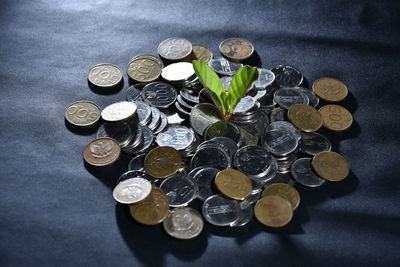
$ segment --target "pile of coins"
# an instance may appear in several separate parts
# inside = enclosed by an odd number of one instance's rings
[[[295,186],[317,187],[329,182],[341,181],[347,177],[350,169],[347,160],[342,156],[332,151],[329,139],[317,132],[321,127],[334,131],[343,131],[349,128],[353,122],[351,113],[343,107],[335,104],[322,105],[317,111],[320,99],[326,102],[339,102],[347,96],[349,89],[341,82],[332,78],[320,78],[314,82],[311,89],[303,87],[303,76],[297,68],[282,64],[271,69],[259,68],[259,77],[240,100],[229,120],[224,120],[219,110],[212,101],[211,92],[202,86],[190,62],[194,59],[206,62],[221,78],[224,88],[228,90],[232,76],[254,52],[254,46],[243,38],[230,38],[222,41],[219,48],[223,57],[214,58],[210,49],[202,45],[191,44],[188,40],[181,38],[169,38],[160,43],[157,50],[158,56],[147,54],[136,55],[128,63],[126,70],[132,85],[126,90],[126,101],[113,103],[101,110],[94,102],[81,100],[69,105],[64,115],[67,122],[77,127],[92,127],[102,122],[97,131],[97,138],[89,143],[82,152],[85,161],[96,168],[114,164],[123,152],[133,155],[124,174],[119,177],[112,194],[117,202],[128,206],[133,220],[146,225],[156,225],[162,223],[166,233],[177,239],[192,239],[203,231],[204,218],[208,223],[219,226],[241,227],[249,223],[254,216],[260,223],[269,227],[281,227],[288,224],[300,202],[300,195]],[[123,79],[122,71],[114,64],[97,64],[89,70],[88,79],[91,84],[103,90],[117,86]],[[196,210],[191,203],[202,201],[201,211]]]

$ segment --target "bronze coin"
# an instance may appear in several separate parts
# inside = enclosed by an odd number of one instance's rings
[[[180,153],[175,149],[171,147],[165,146],[161,146],[153,149],[146,155],[144,162],[144,167],[146,172],[153,177],[158,178],[166,178],[176,173],[180,168],[182,163],[182,159]]]
[[[342,82],[333,78],[329,78],[325,77],[326,78],[321,78],[315,81],[312,86],[313,91],[317,96],[326,101],[331,102],[337,102],[342,100],[347,96],[348,92],[346,85]]]
[[[256,202],[254,209],[254,213],[257,220],[261,223],[267,226],[272,227],[280,227],[284,226],[289,223],[292,218],[293,214],[293,209],[289,201],[282,197],[275,195],[267,196],[262,198]]]
[[[91,126],[95,124],[99,121],[101,112],[99,107],[94,103],[90,101],[81,100],[70,104],[65,112],[65,117],[67,121],[73,125],[82,127],[86,127]]]
[[[84,158],[87,163],[94,166],[107,166],[112,164],[117,161],[121,153],[121,149],[118,143],[113,139],[106,137],[102,137],[92,141],[84,148],[83,155]]]
[[[337,131],[342,131],[346,130],[352,125],[353,119],[351,114],[348,110],[343,107],[336,105],[330,104],[332,105],[326,105],[320,108],[318,112],[322,115],[323,121],[323,126],[330,130]]]
[[[94,66],[89,70],[88,77],[89,82],[96,86],[101,87],[113,87],[120,83],[121,82],[123,77],[121,71],[118,66],[112,64],[106,63],[101,63],[103,64],[98,64]]]
[[[224,195],[233,199],[240,200],[244,199],[251,194],[252,190],[252,185],[251,181],[246,174],[236,170],[232,169],[221,170],[216,176],[215,179],[215,183],[217,187]]]
[[[305,132],[312,132],[317,131],[321,127],[323,123],[323,119],[320,113],[314,108],[308,105],[300,104],[295,104],[289,108],[288,113],[288,119],[292,122],[294,126]]]
[[[241,61],[250,58],[254,51],[254,47],[253,47],[252,43],[245,39],[241,38],[230,38],[221,42],[219,48],[220,51],[223,56],[232,61]]]
[[[213,55],[210,49],[204,46],[196,44],[193,44],[192,47],[192,52],[194,56],[194,59],[197,60],[204,62],[208,64],[210,62],[213,57]]]
[[[163,67],[162,61],[158,57],[151,55],[144,54],[140,55],[134,57],[128,64],[127,69],[127,73],[130,78],[135,81],[144,83],[145,82],[150,82],[154,81],[160,77],[161,71]]]
[[[326,152],[321,152],[315,155],[312,160],[311,164],[314,170],[320,177],[333,182],[340,181],[344,179],[348,176],[350,167],[348,161],[344,157],[337,153],[330,151],[324,151]]]
[[[297,208],[300,202],[300,196],[297,190],[292,186],[288,184],[282,183],[275,183],[268,186],[264,189],[262,193],[262,197],[270,196],[272,195],[276,195],[281,197],[289,201],[294,210]]]

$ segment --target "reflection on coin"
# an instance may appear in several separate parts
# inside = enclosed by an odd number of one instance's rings
[[[170,177],[164,180],[160,185],[160,189],[165,193],[169,200],[169,205],[172,207],[180,207],[188,205],[197,195],[197,186],[192,178],[183,174],[178,174]]]
[[[239,128],[234,124],[228,121],[222,120],[214,123],[207,128],[204,133],[204,138],[205,140],[209,140],[216,137],[226,137],[231,139],[237,143],[237,145],[240,141],[242,136]]]
[[[96,138],[104,137],[108,137],[113,139],[118,142],[120,146],[122,149],[129,145],[133,138],[131,128],[130,128],[128,123],[120,123],[116,125],[113,123],[106,122],[99,127],[96,134]]]
[[[157,147],[153,149],[149,152],[145,158],[144,163],[144,167],[147,173],[156,178],[165,178],[174,174],[178,171],[181,166],[182,161],[180,153],[176,149],[169,147],[163,146],[165,147]]]
[[[244,64],[231,62],[224,58],[216,58],[218,59],[213,59],[209,62],[209,66],[216,72],[219,74],[224,75],[234,75],[238,69],[239,70],[242,66],[243,68],[243,65]]]
[[[163,58],[174,61],[183,59],[188,56],[192,51],[192,45],[188,40],[181,38],[173,37],[165,40],[160,43],[157,49],[158,54]]]
[[[70,104],[65,112],[65,117],[68,122],[75,126],[85,127],[94,125],[99,121],[100,117],[100,108],[94,103],[90,101],[81,100]]]
[[[110,105],[103,109],[101,113],[101,117],[106,121],[111,122],[117,122],[126,120],[132,117],[136,114],[137,109],[137,105],[135,103],[128,101],[120,101],[122,102],[117,102]]]
[[[149,84],[144,87],[141,94],[144,101],[151,105],[156,107],[159,108],[167,108],[171,105],[173,104],[176,99],[177,95],[176,89],[171,85],[167,83],[163,82],[154,82]]]
[[[146,84],[144,83],[139,83],[131,86],[127,89],[126,96],[126,100],[129,101],[135,101],[140,100],[141,96],[141,91]]]
[[[268,186],[263,190],[262,194],[262,198],[267,196],[276,195],[288,200],[293,208],[294,211],[298,206],[300,201],[300,196],[297,190],[292,186],[288,184],[284,183],[275,183]]]
[[[291,166],[291,174],[294,180],[299,183],[305,186],[312,187],[317,187],[321,185],[326,181],[314,173],[314,172],[311,167],[311,159],[307,158],[300,158],[295,161]]]
[[[331,105],[333,104],[329,105],[326,105],[320,108],[319,111],[322,116],[323,120],[323,126],[330,130],[337,131],[343,131],[348,129],[351,125],[353,121],[353,119],[351,113],[345,108],[341,106],[337,105]]]
[[[192,47],[193,52],[195,60],[198,60],[204,62],[208,64],[212,58],[213,56],[213,55],[210,49],[204,46],[197,44],[193,44]]]
[[[214,105],[207,103],[200,103],[195,106],[192,110],[190,116],[190,120],[191,126],[196,133],[202,136],[207,127],[216,122],[222,120],[222,116],[220,112]]]
[[[113,139],[104,137],[105,138],[99,138],[92,141],[84,148],[83,155],[84,158],[87,163],[94,166],[107,166],[112,164],[117,161],[121,153],[120,145]]]
[[[297,87],[308,97],[309,101],[309,105],[316,107],[319,103],[319,99],[314,93],[311,89],[301,87]]]
[[[331,142],[324,136],[320,134],[316,133],[302,133],[301,135],[300,150],[303,152],[313,156],[314,155],[320,152],[326,151],[330,151],[331,149]]]
[[[218,169],[207,167],[200,167],[196,169],[195,174],[191,174],[193,175],[193,179],[197,182],[198,190],[198,198],[203,201],[207,199],[209,197],[215,194],[216,194],[216,190],[214,190],[214,179],[216,175],[219,171]],[[189,175],[191,175],[190,172]]]
[[[317,96],[326,101],[331,102],[338,102],[342,100],[347,97],[348,91],[346,85],[342,82],[338,80],[331,78],[320,78],[313,83],[312,87],[313,91]]]
[[[303,80],[303,76],[299,70],[294,67],[286,65],[280,65],[270,70],[275,74],[275,78],[274,83],[275,84],[279,87],[295,87],[299,86],[302,82]]]
[[[218,147],[219,146],[213,147],[208,146],[200,149],[194,154],[192,158],[190,163],[191,169],[194,169],[202,166],[215,168],[221,170],[227,169],[230,166],[231,160],[229,156],[222,148]]]
[[[246,225],[250,222],[253,217],[253,208],[251,204],[246,200],[244,200],[240,202],[240,209],[241,207],[239,218],[229,226],[233,227],[241,227]]]
[[[147,225],[155,225],[160,223],[164,221],[168,215],[169,211],[169,206],[168,199],[164,193],[158,188],[153,186],[150,195],[142,201],[134,204],[130,205],[130,213],[133,218],[138,222]]]
[[[295,126],[299,129],[305,132],[313,132],[318,130],[322,126],[323,120],[321,114],[314,108],[310,106],[302,104],[296,104],[292,106],[291,106],[288,111],[288,118],[293,124]]]
[[[257,176],[255,177],[262,176],[267,172],[270,167],[272,157],[270,153],[265,149],[257,145],[248,145],[239,149],[236,153],[234,157],[234,163],[237,169],[246,174],[250,176]]]
[[[155,179],[150,176],[143,171],[138,171],[134,170],[132,171],[128,171],[123,174],[118,178],[116,183],[117,185],[122,182],[128,180],[132,178],[142,178],[148,181],[153,184],[159,180],[157,179]]]
[[[270,70],[262,68],[258,68],[259,74],[258,78],[255,82],[255,87],[258,88],[265,88],[270,85],[272,84],[275,79],[275,74]]]
[[[335,182],[340,181],[344,179],[348,176],[350,167],[348,161],[344,157],[337,153],[330,151],[321,152],[314,156],[312,160],[311,164],[315,172],[321,177],[329,181]]]
[[[140,82],[151,82],[159,78],[163,65],[162,61],[158,57],[151,55],[145,54],[147,55],[140,55],[136,56],[128,63],[127,70],[128,76],[135,81]]]
[[[89,82],[96,86],[101,87],[111,87],[115,86],[121,82],[122,80],[122,73],[120,69],[115,65],[106,63],[101,63],[103,64],[98,64],[94,66],[89,70],[88,77]]]
[[[248,40],[241,38],[230,38],[225,40],[220,43],[219,48],[220,52],[227,58],[230,60],[235,61],[241,61],[250,58],[254,51],[254,48],[252,44]]]
[[[169,146],[174,148],[177,150],[183,150],[190,146],[193,143],[195,136],[194,132],[186,127],[182,126],[172,126],[174,127],[170,127],[165,131],[158,134],[155,141],[160,146]]]
[[[137,114],[140,125],[147,125],[147,124],[151,119],[151,115],[152,111],[150,106],[144,102],[138,101],[133,102],[136,104],[137,108]]]
[[[278,122],[272,122],[266,129],[261,141],[262,146],[274,155],[282,157],[287,155],[293,152],[297,149],[298,145],[298,137],[296,133],[290,128],[284,124],[282,124],[286,122],[276,121]]]
[[[247,175],[239,171],[232,169],[221,170],[215,177],[215,181],[217,188],[226,196],[238,200],[242,200],[251,194],[252,190],[252,184],[250,180]]]
[[[293,105],[298,104],[303,104],[308,105],[309,101],[308,97],[300,90],[293,88],[281,88],[275,92],[274,95],[274,99],[278,104],[279,106],[283,108],[288,109]]]
[[[178,63],[174,63],[167,65],[169,66],[164,67],[161,74],[162,78],[170,82],[183,82],[189,79],[196,74],[195,73],[192,63],[184,62],[176,62]]]
[[[147,197],[150,193],[152,186],[148,180],[138,177],[134,178],[131,178],[120,183],[114,188],[113,192],[113,196],[116,201],[123,204],[132,204],[141,201]]]
[[[267,226],[272,227],[280,227],[284,226],[289,223],[293,215],[293,210],[292,206],[289,201],[279,196],[274,195],[272,196],[267,196],[262,198],[258,200],[254,208],[254,213],[257,220],[261,223]]]
[[[227,226],[235,222],[239,218],[240,212],[240,206],[237,200],[229,199],[221,195],[213,195],[205,200],[202,207],[202,213],[205,220],[214,225],[221,226]]]
[[[201,215],[195,210],[191,208],[188,207],[184,208],[177,208],[170,211],[168,217],[163,221],[163,226],[166,232],[171,236],[178,239],[184,239],[182,240],[192,239],[198,236],[201,232],[204,224]]]

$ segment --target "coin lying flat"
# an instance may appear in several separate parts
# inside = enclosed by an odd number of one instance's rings
[[[312,160],[311,164],[315,172],[321,177],[329,181],[335,182],[340,181],[344,179],[348,176],[350,167],[348,161],[344,157],[337,153],[330,151],[321,152],[314,156]]]
[[[316,187],[321,186],[326,181],[314,173],[314,172],[311,167],[311,159],[307,158],[300,158],[295,161],[291,166],[290,171],[291,169],[291,174],[293,178],[296,182],[308,187]]]
[[[101,117],[106,121],[111,122],[118,122],[126,120],[132,117],[136,114],[137,109],[137,105],[135,103],[128,101],[120,101],[122,102],[117,102],[110,105],[103,109],[101,113]]]
[[[170,211],[168,216],[165,221],[164,219],[163,226],[166,232],[171,236],[178,239],[184,239],[182,240],[192,239],[198,236],[202,231],[204,223],[200,213],[193,209],[188,207],[184,208],[177,208]]]
[[[88,101],[82,100],[70,104],[67,108],[65,112],[65,117],[68,122],[75,126],[86,127],[91,126],[95,124],[99,121],[100,117],[100,109],[95,103]]]
[[[150,194],[152,186],[148,180],[138,177],[134,177],[136,178],[131,178],[121,182],[114,188],[113,192],[113,196],[116,201],[123,204],[131,204],[136,203],[144,199]]]
[[[251,194],[252,190],[252,184],[250,180],[247,175],[239,171],[232,169],[221,170],[216,176],[215,179],[215,183],[217,187],[225,196],[238,200],[242,200]]]
[[[192,63],[184,62],[176,62],[178,63],[173,63],[163,68],[161,75],[164,79],[170,82],[181,82],[190,79],[195,73]]]
[[[245,39],[241,38],[230,38],[221,42],[219,46],[219,49],[222,55],[223,55],[230,60],[235,61],[241,61],[250,58],[254,51],[254,48],[251,42]]]
[[[156,178],[165,178],[174,174],[178,171],[181,166],[182,161],[180,153],[175,149],[171,147],[161,146],[163,147],[157,147],[151,150],[146,156],[144,162],[144,167],[147,173]]]
[[[160,43],[157,49],[158,54],[163,58],[165,59],[174,61],[181,60],[189,56],[192,51],[192,44],[187,40],[183,38],[172,37],[165,40]]]
[[[284,226],[289,223],[293,215],[293,210],[292,206],[289,201],[279,196],[273,195],[267,196],[262,198],[256,202],[254,209],[254,213],[257,220],[261,223],[267,226],[272,227],[280,227]]]
[[[152,55],[145,54],[136,56],[128,63],[127,67],[127,71],[128,75],[132,80],[143,83],[147,82],[151,82],[159,78],[163,65],[162,61],[157,57]]]
[[[320,108],[318,112],[322,115],[323,121],[323,126],[330,130],[337,131],[343,131],[349,129],[353,121],[353,119],[351,113],[345,108],[341,106],[337,105],[331,105],[333,104],[329,105],[326,105]]]
[[[120,83],[122,80],[122,73],[118,66],[112,64],[106,63],[101,63],[103,64],[98,64],[94,66],[89,70],[88,77],[89,82],[96,86],[101,87],[113,87]]]
[[[321,78],[315,81],[312,86],[313,91],[317,96],[326,101],[331,102],[338,102],[342,100],[347,97],[348,91],[346,85],[342,82],[338,80],[333,78],[329,78],[325,77],[326,78]]]
[[[183,174],[178,174],[170,177],[164,180],[160,185],[160,189],[165,193],[169,200],[169,205],[172,207],[180,207],[188,205],[196,196],[197,192],[197,186],[191,177]]]
[[[221,226],[227,226],[237,221],[240,215],[240,206],[237,200],[230,199],[225,197],[221,195],[213,195],[205,200],[202,207],[202,213],[205,220],[214,225]]]
[[[319,130],[322,125],[323,119],[320,113],[314,108],[310,106],[302,104],[295,104],[289,108],[288,113],[288,118],[293,124],[295,126],[299,129],[305,132],[313,132]]]
[[[182,126],[174,126],[170,127],[165,131],[158,134],[155,141],[160,146],[169,146],[174,148],[177,150],[183,150],[190,146],[193,143],[195,136],[194,132],[186,127]]]
[[[284,183],[275,183],[266,187],[263,191],[261,196],[262,198],[267,196],[276,195],[281,197],[289,201],[294,210],[297,208],[300,202],[300,197],[298,191],[292,186],[288,184]]]
[[[192,47],[193,52],[195,60],[198,60],[204,62],[208,64],[213,57],[213,55],[212,51],[208,48],[202,45],[197,44],[193,44]]]
[[[171,85],[167,83],[163,82],[154,82],[149,84],[144,87],[141,93],[143,100],[149,104],[158,108],[167,108],[171,105],[173,104],[176,99],[177,95],[177,92],[175,88]]]
[[[84,148],[83,155],[84,158],[87,163],[94,166],[107,166],[112,164],[117,161],[121,153],[121,149],[118,143],[114,140],[110,138],[105,137],[99,138],[92,141]]]

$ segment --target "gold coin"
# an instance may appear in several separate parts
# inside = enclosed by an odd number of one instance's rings
[[[251,194],[252,190],[252,184],[248,176],[241,172],[233,169],[227,169],[221,171],[216,175],[215,179],[215,183],[217,187],[224,195],[233,199],[240,200],[244,199]]]
[[[213,57],[213,55],[210,49],[204,46],[196,44],[193,44],[192,47],[192,52],[194,56],[194,59],[197,60],[207,63],[209,63]]]
[[[176,173],[180,168],[182,163],[182,159],[180,153],[175,149],[171,147],[165,146],[160,146],[162,147],[157,147],[151,150],[146,156],[144,162],[144,167],[146,172],[153,177],[158,178],[166,178]]]
[[[289,108],[288,113],[288,119],[292,122],[294,126],[305,132],[313,132],[319,130],[323,123],[322,115],[314,108],[310,106],[303,104],[295,104]]]
[[[112,164],[117,161],[121,153],[121,149],[118,143],[113,139],[106,137],[102,137],[92,141],[84,148],[83,155],[84,158],[87,163],[94,166],[107,166]]]
[[[264,197],[257,201],[254,208],[254,212],[255,216],[259,222],[267,226],[272,227],[280,227],[284,226],[289,223],[292,218],[293,214],[293,209],[289,201],[277,195],[269,196]]]
[[[312,86],[313,91],[317,96],[326,101],[331,102],[337,102],[342,100],[347,96],[348,92],[346,85],[342,82],[338,80],[331,78],[324,77],[326,78],[321,78],[315,81]]]
[[[127,69],[127,74],[132,80],[144,83],[145,82],[150,82],[154,81],[159,78],[163,65],[162,61],[157,57],[152,55],[145,54],[139,55],[134,57],[128,64]]]
[[[329,181],[335,182],[336,181],[340,181],[344,179],[348,176],[350,167],[348,161],[344,157],[337,153],[330,151],[324,151],[326,152],[321,152],[315,155],[312,160],[311,164],[315,172],[321,177]]]
[[[292,186],[288,184],[282,183],[274,183],[265,188],[262,193],[262,198],[267,196],[276,195],[281,197],[289,201],[294,211],[297,208],[300,202],[300,196],[297,190]]]
[[[89,70],[88,77],[89,82],[96,86],[101,87],[113,87],[120,83],[121,82],[123,77],[121,71],[118,66],[112,64],[106,63],[101,63],[103,64],[98,64],[94,66]]]
[[[322,115],[323,121],[323,126],[330,130],[337,131],[342,131],[346,130],[352,125],[353,119],[351,114],[348,110],[341,106],[332,104],[330,105],[326,105],[320,108],[318,112]]]
[[[169,202],[167,197],[158,187],[153,187],[148,197],[140,202],[130,205],[130,213],[133,218],[138,222],[147,225],[154,225],[158,224],[162,222],[167,218],[169,211]]]
[[[241,38],[230,38],[221,42],[219,48],[220,51],[223,56],[232,61],[242,61],[246,59],[250,58],[254,51],[254,48],[252,44],[248,40]]]
[[[70,104],[65,112],[65,117],[67,121],[73,125],[82,127],[86,127],[91,126],[95,124],[99,121],[101,112],[99,107],[94,103],[90,101],[81,100]]]

